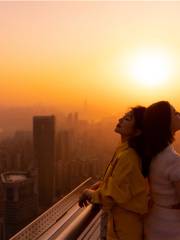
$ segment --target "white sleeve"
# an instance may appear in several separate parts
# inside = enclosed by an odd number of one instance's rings
[[[174,182],[179,181],[180,181],[180,156],[177,156],[177,157],[173,159],[172,163],[169,167],[168,172],[168,174],[170,181]]]

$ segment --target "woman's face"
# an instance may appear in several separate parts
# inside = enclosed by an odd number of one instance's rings
[[[116,132],[122,135],[123,136],[124,136],[128,137],[133,135],[135,130],[134,126],[135,124],[135,119],[132,111],[127,112],[121,119],[120,117],[118,124],[116,125],[115,132]]]
[[[171,107],[171,128],[173,133],[174,133],[179,130],[180,130],[180,112],[176,111],[174,107],[172,105]]]

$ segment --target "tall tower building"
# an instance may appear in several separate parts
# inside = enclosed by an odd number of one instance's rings
[[[73,134],[72,130],[60,130],[57,135],[56,156],[57,160],[56,165],[56,191],[58,195],[62,194],[68,191],[70,191],[70,177],[69,173],[70,167],[70,160],[72,160],[72,155],[71,157],[72,151],[72,142]]]
[[[45,209],[49,207],[53,202],[55,194],[55,117],[53,116],[35,116],[33,119],[33,138],[34,150],[35,160],[37,165],[38,171],[38,189],[39,201],[39,205],[41,209]]]
[[[1,178],[4,195],[4,210],[5,232],[5,239],[8,239],[22,228],[32,221],[37,215],[37,210],[38,204],[37,195],[35,191],[35,183],[33,177],[27,172],[22,172],[13,171],[9,172],[5,172],[1,174]]]
[[[5,230],[4,226],[5,228],[4,221],[4,199],[3,188],[1,180],[0,182],[0,239],[4,240],[5,238],[5,234],[4,236],[5,232]]]
[[[60,160],[67,163],[68,162],[69,162],[71,155],[70,157],[71,152],[72,138],[73,132],[69,130],[60,130],[58,133],[57,139],[57,143],[58,149],[57,155]]]

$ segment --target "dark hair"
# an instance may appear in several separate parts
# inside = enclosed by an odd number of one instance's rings
[[[148,176],[149,174],[149,169],[152,158],[154,157],[164,149],[170,144],[174,141],[173,135],[171,129],[171,106],[169,102],[165,101],[161,101],[153,104],[149,106],[146,110],[144,116],[143,129],[144,141],[144,145],[146,158],[145,167],[144,165],[145,171],[145,175]]]
[[[142,162],[142,173],[145,177],[144,171],[145,172],[144,166],[145,158],[144,147],[144,143],[143,134],[141,133],[135,136],[130,137],[130,139],[128,141],[129,146],[133,148],[137,153],[140,157]],[[131,108],[131,110],[133,114],[135,120],[135,124],[134,128],[139,130],[142,131],[143,129],[143,123],[144,115],[146,108],[142,106],[139,106]]]

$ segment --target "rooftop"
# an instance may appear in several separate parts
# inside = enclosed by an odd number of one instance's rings
[[[1,178],[3,183],[17,183],[22,182],[28,179],[28,173],[26,172],[20,172],[16,171],[18,172],[6,172],[1,174]]]
[[[16,181],[20,182],[18,181],[23,181],[27,179],[27,176],[23,175],[20,175],[10,174],[6,176],[6,180],[9,182],[18,182]]]

